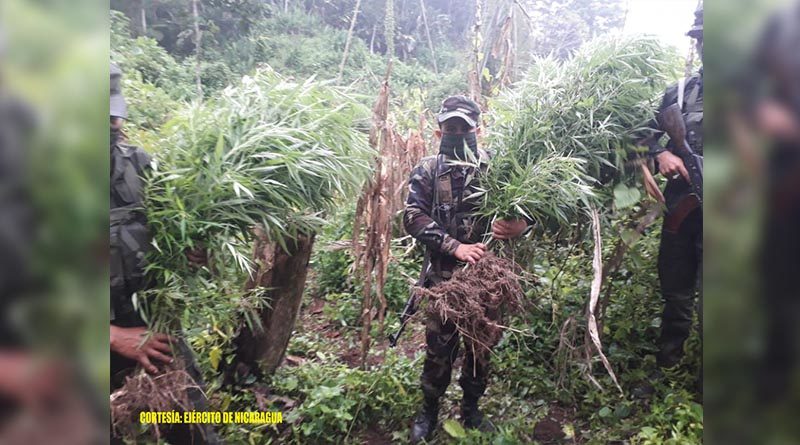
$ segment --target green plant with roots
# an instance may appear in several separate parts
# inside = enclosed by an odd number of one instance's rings
[[[591,205],[606,207],[611,195],[608,187],[597,187],[610,183],[619,183],[628,157],[637,152],[637,141],[648,134],[647,124],[651,121],[664,85],[677,74],[674,56],[651,37],[601,37],[585,44],[570,58],[562,62],[552,57],[537,59],[521,81],[492,103],[494,118],[489,146],[496,154],[482,184],[485,188],[481,213],[490,217],[522,216],[555,228],[568,226]]]
[[[259,226],[267,239],[282,246],[302,233],[314,233],[326,223],[324,213],[334,205],[337,198],[353,196],[371,171],[371,154],[366,133],[358,130],[369,113],[342,90],[312,79],[299,83],[288,81],[269,69],[263,69],[251,76],[245,76],[237,87],[227,88],[216,100],[190,105],[164,127],[146,192],[146,210],[155,248],[148,271],[158,284],[147,297],[151,324],[161,329],[194,298],[194,289],[208,279],[232,284],[229,288],[220,290],[218,298],[239,299],[248,274],[253,269],[248,253],[253,228]],[[204,248],[209,254],[209,265],[198,272],[185,257],[186,249]],[[193,305],[206,303],[193,300]]]

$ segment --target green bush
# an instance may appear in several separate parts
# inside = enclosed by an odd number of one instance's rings
[[[112,60],[119,65],[126,77],[133,77],[137,71],[141,76],[142,81],[156,86],[169,93],[172,98],[179,99],[192,98],[195,93],[193,71],[187,66],[178,62],[160,46],[154,39],[146,37],[138,37],[114,48],[112,55]]]
[[[293,440],[298,443],[314,443],[321,441],[347,442],[347,436],[353,441],[353,433],[368,425],[397,426],[405,423],[413,414],[419,402],[418,379],[419,360],[410,360],[389,351],[383,364],[374,369],[366,370],[350,368],[345,365],[313,362],[297,367],[284,367],[279,369],[273,381],[276,392],[302,402],[286,414],[284,419],[290,428]]]
[[[703,443],[703,406],[691,400],[690,396],[684,392],[667,394],[664,399],[653,404],[649,415],[642,421],[645,425],[633,439],[630,443],[645,445],[672,445],[699,444]]]
[[[150,83],[143,82],[138,73],[134,72],[123,76],[123,93],[126,99],[129,113],[128,122],[143,130],[158,131],[164,123],[168,121],[174,113],[182,104],[173,98],[164,90]]]
[[[495,103],[495,121],[490,146],[497,154],[483,183],[486,189],[481,212],[487,216],[525,216],[545,225],[555,219],[562,226],[570,226],[595,197],[591,186],[617,183],[625,162],[636,149],[637,141],[648,135],[647,123],[652,119],[664,85],[675,76],[677,66],[671,53],[652,37],[611,36],[598,38],[586,43],[570,58],[562,62],[552,57],[538,59],[515,88],[505,92]],[[640,195],[621,187],[614,193],[620,207],[634,205]],[[607,197],[612,194],[609,189],[596,188]]]
[[[364,135],[352,126],[367,116],[367,111],[338,89],[318,82],[293,83],[270,70],[262,70],[253,77],[245,77],[237,87],[228,89],[216,100],[190,106],[164,127],[160,148],[156,150],[157,167],[152,173],[146,192],[146,206],[156,248],[149,269],[159,286],[153,291],[162,307],[152,312],[168,318],[194,295],[191,289],[196,272],[185,258],[184,251],[201,243],[207,248],[213,262],[238,265],[240,284],[251,269],[248,250],[253,225],[261,225],[269,239],[283,246],[299,233],[312,233],[327,224],[321,216],[339,200],[354,196],[371,171],[371,151]]]

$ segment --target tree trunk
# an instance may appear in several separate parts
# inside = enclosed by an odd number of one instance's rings
[[[438,69],[435,56],[434,49],[431,38],[427,19],[424,0],[420,0],[420,5],[422,13],[422,16],[427,38],[431,54],[432,61],[433,63],[434,71],[438,76]]]
[[[357,0],[353,13],[347,37],[343,55],[339,68],[339,72],[337,77],[337,81],[341,80],[346,62],[347,59],[352,38],[359,11],[361,0]]]
[[[288,253],[275,243],[269,243],[263,233],[257,229],[254,258],[255,262],[258,266],[255,276],[247,283],[248,288],[260,287],[270,289],[264,292],[269,301],[269,306],[264,308],[259,315],[261,329],[244,325],[234,342],[236,349],[236,356],[234,362],[226,371],[226,380],[230,381],[235,376],[236,380],[251,374],[273,374],[282,361],[292,334],[301,303],[307,275],[309,262],[314,241],[314,235],[299,235],[296,241],[287,240]]]
[[[481,33],[482,25],[482,0],[477,0],[474,18],[473,35],[473,53],[472,68],[468,73],[468,81],[470,96],[471,99],[481,105],[481,75],[478,71],[481,65],[481,59],[480,50],[482,43]]]
[[[388,58],[389,62],[393,59],[395,51],[395,28],[394,5],[393,0],[386,0],[384,20],[384,33]]]
[[[143,31],[142,35],[147,35],[147,24],[145,3],[144,0],[141,3],[140,11],[141,15],[141,19],[142,31]]]
[[[373,27],[372,33],[370,41],[370,54],[374,54],[374,45],[375,37],[377,29],[377,25],[376,23]]]
[[[198,98],[202,100],[203,95],[201,79],[201,68],[200,64],[201,56],[201,32],[199,23],[198,0],[192,0],[192,9],[194,21],[195,40],[196,50],[195,72],[196,82],[196,86]]]

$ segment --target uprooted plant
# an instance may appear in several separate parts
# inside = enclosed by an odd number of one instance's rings
[[[312,79],[302,82],[286,80],[272,70],[266,68],[243,78],[239,86],[227,88],[218,98],[189,106],[165,126],[155,155],[156,165],[149,182],[146,207],[155,250],[148,270],[157,285],[151,292],[148,323],[157,330],[170,330],[187,305],[213,305],[212,300],[197,301],[196,295],[209,295],[196,289],[215,288],[218,298],[228,301],[240,299],[257,290],[245,291],[244,285],[255,266],[248,257],[255,227],[259,227],[266,239],[287,249],[286,244],[300,235],[312,233],[324,224],[323,212],[333,206],[336,199],[354,195],[371,171],[371,151],[365,134],[356,127],[368,118],[368,110],[339,88]],[[201,245],[209,254],[207,267],[198,268],[187,260],[185,252]]]
[[[124,385],[112,393],[110,397],[110,410],[113,430],[127,437],[135,437],[138,432],[139,420],[137,416],[141,412],[166,412],[177,411],[181,412],[193,409],[189,396],[189,390],[200,390],[198,385],[185,369],[182,359],[177,359],[156,375],[150,375],[142,369],[138,369],[130,376],[126,377]],[[150,429],[156,438],[161,437],[161,431],[158,423],[152,423]]]
[[[504,315],[520,313],[525,306],[524,294],[520,281],[523,277],[521,268],[510,260],[489,253],[473,265],[457,270],[451,279],[440,283],[430,289],[418,288],[420,295],[428,298],[427,309],[428,314],[438,318],[445,322],[452,321],[460,334],[471,342],[478,355],[484,356],[501,338],[506,328],[503,324]]]

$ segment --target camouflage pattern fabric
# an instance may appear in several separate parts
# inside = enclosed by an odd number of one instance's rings
[[[701,207],[692,211],[683,221],[675,233],[662,229],[659,252],[658,269],[661,291],[664,304],[661,333],[658,341],[659,351],[656,358],[660,366],[667,367],[675,365],[682,358],[684,344],[690,333],[694,314],[697,291],[703,289],[699,284],[702,272],[703,241],[702,232],[703,220]],[[703,75],[702,70],[685,80],[683,91],[682,110],[687,129],[687,142],[696,153],[703,155]],[[664,192],[667,208],[672,210],[686,196],[691,192],[690,186],[682,177],[669,178]],[[665,93],[658,111],[678,102],[679,90],[678,85],[671,85]],[[649,146],[652,157],[665,150],[658,142],[664,133],[658,131],[644,143]],[[700,310],[700,329],[702,333],[702,314]],[[668,149],[674,144],[671,140],[667,145]],[[651,127],[658,128],[655,122]],[[699,300],[702,305],[702,293]]]
[[[409,191],[404,218],[404,225],[407,232],[426,246],[431,257],[431,267],[425,277],[424,286],[429,287],[450,278],[458,263],[453,254],[461,243],[478,243],[488,227],[488,222],[474,216],[479,203],[475,194],[479,191],[479,175],[488,166],[489,154],[479,149],[478,165],[466,166],[444,155],[424,158],[412,172],[409,182]],[[422,390],[427,399],[437,399],[443,395],[451,380],[452,368],[459,352],[459,335],[452,321],[444,322],[437,317],[429,317],[426,323],[426,356],[421,379]],[[476,400],[485,393],[489,370],[489,356],[476,357],[469,339],[464,339],[465,353],[463,369],[459,382],[464,392],[465,400]]]

